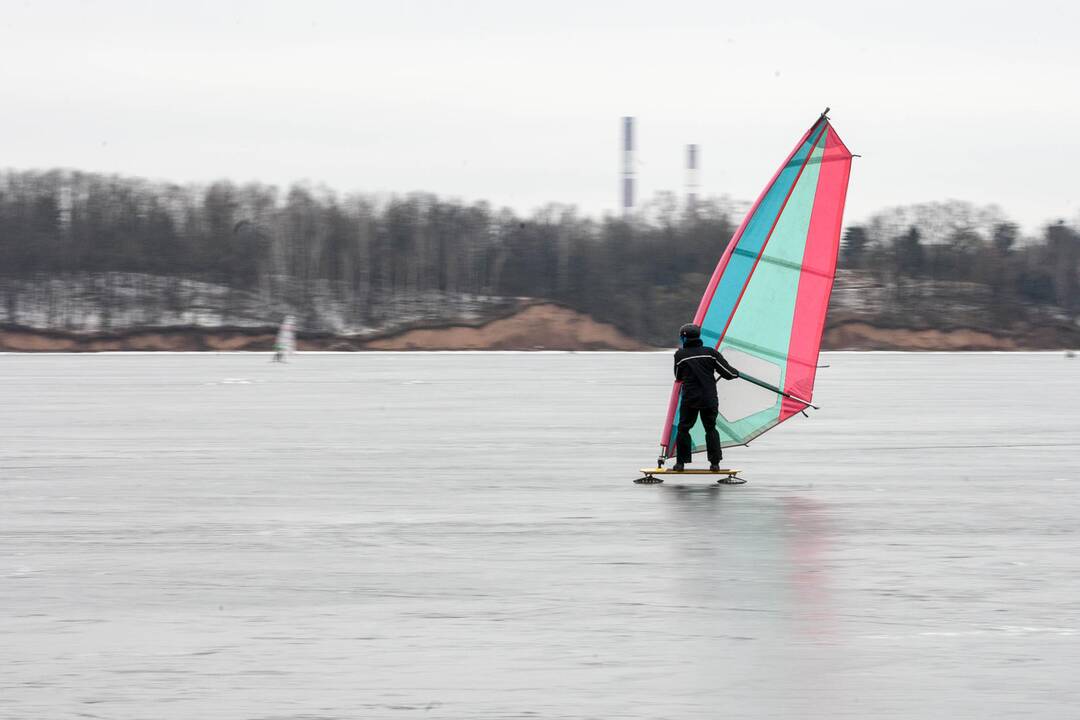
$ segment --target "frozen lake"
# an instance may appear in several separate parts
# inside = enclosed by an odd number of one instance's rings
[[[288,365],[269,364],[266,355],[0,355],[0,717],[7,718],[694,718],[1063,718],[1080,708],[1080,362],[1057,354],[824,354],[815,399],[824,407],[725,455],[750,483],[720,487],[695,477],[651,487],[630,482],[655,456],[672,373],[667,354],[304,354]]]

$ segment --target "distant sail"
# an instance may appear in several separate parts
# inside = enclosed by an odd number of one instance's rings
[[[275,342],[276,358],[283,359],[287,356],[295,353],[295,320],[293,316],[289,315],[284,320],[279,329]]]
[[[693,321],[701,326],[703,343],[719,349],[734,367],[803,401],[811,401],[824,323],[836,269],[840,231],[852,157],[824,114],[808,130],[763,191],[735,233],[717,265]],[[721,383],[718,428],[723,446],[743,445],[802,410],[807,405],[745,381],[735,380]],[[674,456],[681,386],[676,382],[671,394],[661,445],[665,458]],[[704,432],[700,422],[691,431],[695,452],[704,449]]]

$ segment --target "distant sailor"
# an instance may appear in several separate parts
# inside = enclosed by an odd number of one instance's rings
[[[286,362],[287,356],[295,352],[295,319],[291,314],[285,317],[276,338],[275,349],[274,362]]]
[[[716,426],[718,411],[717,379],[715,374],[726,380],[738,378],[739,372],[727,362],[717,349],[703,346],[700,328],[694,324],[685,324],[680,329],[681,348],[675,352],[674,371],[676,379],[682,383],[681,401],[676,442],[677,460],[672,470],[683,471],[685,463],[690,463],[692,458],[692,443],[690,431],[700,415],[705,434],[708,458],[711,470],[716,471],[722,458],[721,442]]]

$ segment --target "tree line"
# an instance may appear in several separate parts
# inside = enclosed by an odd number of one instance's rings
[[[669,344],[671,332],[693,313],[710,273],[746,207],[716,198],[687,207],[671,195],[660,195],[633,218],[584,216],[571,206],[551,205],[525,216],[484,203],[467,203],[420,193],[398,196],[341,195],[322,187],[296,185],[284,191],[268,185],[222,182],[196,187],[80,172],[24,172],[0,174],[0,301],[10,322],[25,314],[26,287],[35,289],[47,309],[64,302],[65,278],[89,282],[107,328],[113,308],[154,297],[161,305],[179,308],[192,301],[183,294],[196,282],[223,288],[223,305],[260,304],[291,309],[306,329],[330,329],[324,307],[337,308],[338,324],[348,328],[381,327],[399,320],[404,308],[422,301],[434,312],[453,299],[507,297],[548,298],[616,325],[645,342]],[[988,310],[1005,322],[1035,303],[1077,311],[1080,239],[1075,226],[1054,222],[1038,237],[1026,237],[997,210],[955,202],[892,209],[845,230],[840,266],[865,273],[894,289],[899,303],[918,301],[928,282],[957,280],[991,288]]]
[[[1071,316],[1080,311],[1080,234],[1076,226],[1061,220],[1045,225],[1037,236],[1025,237],[1018,225],[1008,220],[997,206],[980,207],[958,201],[899,207],[877,213],[865,223],[847,228],[844,232],[839,266],[864,271],[893,291],[893,314],[902,315],[918,305],[936,301],[937,289],[943,283],[965,283],[983,291],[968,296],[982,298],[980,308],[991,323],[1006,324],[1024,320],[1033,308],[1053,309]]]

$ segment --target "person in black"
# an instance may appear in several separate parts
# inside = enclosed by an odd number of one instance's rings
[[[690,431],[700,414],[706,435],[707,454],[711,470],[718,470],[722,457],[721,442],[716,427],[718,412],[718,400],[715,373],[727,380],[738,378],[739,372],[727,362],[717,349],[703,346],[700,328],[694,324],[685,324],[680,329],[681,348],[675,352],[674,371],[676,379],[682,382],[682,392],[676,441],[677,457],[673,470],[682,472],[685,464],[691,462],[692,446]]]

